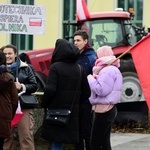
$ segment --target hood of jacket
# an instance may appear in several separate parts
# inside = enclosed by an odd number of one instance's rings
[[[75,48],[75,45],[64,39],[58,39],[56,42],[54,51],[52,57],[52,63],[57,62],[76,62],[79,56],[79,50],[76,46]]]

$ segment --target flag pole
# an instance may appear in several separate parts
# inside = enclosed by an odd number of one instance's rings
[[[110,62],[107,66],[110,66],[111,65],[119,59],[121,58],[130,51],[130,48],[128,49],[123,53],[117,57],[114,61]]]

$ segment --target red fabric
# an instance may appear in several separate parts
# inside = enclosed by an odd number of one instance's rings
[[[149,109],[150,111],[150,34],[148,35],[141,40],[135,45],[132,47],[131,47],[130,51],[133,58],[133,59],[137,72],[141,86],[143,92]]]
[[[78,18],[76,18],[78,21],[83,20],[89,19],[90,17],[90,15],[86,4],[85,0],[76,0],[76,17]]]
[[[11,127],[13,127],[17,125],[23,116],[23,112],[22,114],[15,114],[15,115],[11,123]]]
[[[87,5],[85,1],[86,0],[82,0],[83,9],[87,20],[88,18],[89,20],[90,16],[89,11],[87,7]]]

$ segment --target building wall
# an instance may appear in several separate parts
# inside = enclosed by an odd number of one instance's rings
[[[4,46],[5,44],[10,43],[10,39],[9,36],[10,38],[9,34],[1,33],[0,34],[0,47]],[[0,0],[1,5],[2,4],[6,4],[9,3],[9,0]]]
[[[115,9],[117,5],[117,2],[116,4],[117,0],[107,0],[103,1],[99,0],[92,1],[94,0],[88,0],[88,7],[90,12],[95,12],[106,11],[110,11],[115,10]]]
[[[62,36],[62,29],[61,31],[62,25],[62,0],[57,0],[53,1],[47,0],[35,0],[35,5],[44,5],[46,8],[46,27],[45,34],[43,35],[35,35],[34,38],[34,49],[38,49],[50,47],[54,46],[55,42],[57,38],[61,38]]]
[[[45,34],[41,35],[34,35],[34,38],[33,49],[39,49],[51,47],[54,47],[55,42],[57,38],[61,38],[62,36],[62,21],[63,9],[62,11],[63,4],[63,0],[56,0],[52,1],[48,0],[35,0],[35,5],[42,5],[46,7],[46,27]],[[88,7],[90,12],[105,11],[110,11],[115,10],[115,9],[117,6],[117,0],[104,0],[106,1],[98,0],[87,0]],[[150,21],[149,17],[150,11],[149,7],[150,5],[150,0],[144,0],[143,11],[144,11],[143,16],[144,14],[143,21],[143,26],[148,27],[150,27]],[[0,33],[0,47],[6,44],[10,43],[10,34]],[[0,3],[9,4],[10,4],[10,0],[0,0]]]
[[[146,29],[147,28],[149,27],[150,29],[150,21],[149,16],[150,18],[150,0],[143,0],[143,4],[144,2],[143,7],[143,25]]]

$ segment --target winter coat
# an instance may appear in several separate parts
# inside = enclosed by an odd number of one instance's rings
[[[13,76],[7,72],[2,72],[4,73],[0,73],[0,137],[4,138],[8,138],[10,136],[11,130],[11,121],[13,118],[15,114],[18,104],[18,95],[17,90],[15,85]]]
[[[89,98],[90,94],[90,90],[87,79],[85,73],[81,66],[81,76],[79,66],[76,62],[78,58],[79,52],[79,50],[72,44],[65,40],[57,40],[54,52],[52,58],[52,63],[50,67],[49,73],[45,89],[44,95],[42,101],[42,107],[47,108],[66,108],[70,109],[74,97],[74,102],[69,122],[66,126],[55,125],[49,124],[49,122],[44,118],[42,129],[42,138],[47,139],[45,140],[56,141],[66,143],[77,143],[79,140],[79,107],[82,102],[82,100],[86,100]],[[80,83],[78,89],[77,87],[80,79]],[[79,99],[82,95],[83,99]]]
[[[18,79],[22,86],[22,89],[20,89],[26,91],[25,95],[26,94],[30,94],[36,92],[37,88],[37,83],[35,75],[32,68],[27,64],[23,62],[20,60],[18,61],[20,61],[19,65],[18,74]],[[16,79],[16,76],[15,77]]]
[[[96,78],[96,79],[93,77],[89,77],[88,80],[91,90],[91,97],[89,99],[92,105],[99,104],[115,104],[120,100],[121,96],[122,84],[123,82],[122,75],[118,68],[114,66],[109,66],[107,67],[106,67],[101,70]]]
[[[29,94],[34,93],[37,89],[37,83],[33,68],[32,67],[32,66],[27,64],[24,62],[22,62],[18,57],[17,62],[13,63],[14,64],[8,65],[8,69],[9,68],[11,74],[13,75],[15,79],[18,78],[18,80],[21,84],[22,85],[22,89],[20,90],[25,91],[27,92],[24,94]],[[17,70],[18,67],[18,72]],[[19,73],[16,73],[17,72]]]
[[[94,65],[94,63],[96,59],[95,51],[91,48],[87,49],[85,49],[80,55],[77,62],[79,64],[83,67],[86,73],[86,75],[92,74],[92,69]]]

